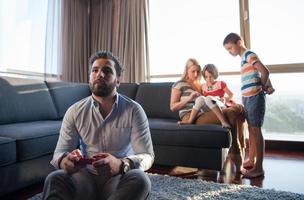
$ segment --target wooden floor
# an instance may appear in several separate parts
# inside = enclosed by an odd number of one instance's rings
[[[202,179],[207,181],[211,181],[221,183],[229,183],[255,186],[263,188],[280,190],[292,192],[300,193],[304,194],[304,152],[295,152],[277,151],[273,151],[267,150],[265,156],[263,164],[264,166],[265,176],[252,179],[244,179],[239,176],[236,176],[234,163],[233,159],[228,158],[221,172],[217,172],[212,170],[199,170],[195,168],[175,167],[156,166],[149,170],[149,172],[161,174],[167,174],[180,177],[187,178],[191,178]]]
[[[232,159],[228,159],[222,171],[223,172],[218,172],[210,170],[199,170],[195,168],[177,167],[154,166],[148,171],[152,173],[165,174],[179,177],[201,179],[221,183],[231,183],[247,185],[251,185],[259,187],[300,193],[304,194],[304,152],[292,152],[267,150],[264,161],[265,176],[253,179],[244,179],[236,177],[234,163]],[[42,191],[42,183],[36,185],[17,192],[5,197],[0,197],[0,199],[7,200],[24,200]]]

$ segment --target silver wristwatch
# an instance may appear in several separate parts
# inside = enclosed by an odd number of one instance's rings
[[[121,159],[122,163],[120,167],[120,173],[123,174],[127,173],[130,169],[130,163],[128,159]]]

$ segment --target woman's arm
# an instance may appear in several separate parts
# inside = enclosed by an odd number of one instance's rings
[[[192,92],[187,99],[186,97],[185,100],[181,101],[181,91],[179,89],[173,88],[172,88],[171,92],[170,107],[171,111],[178,111],[183,108],[184,108],[186,104],[190,101],[201,95],[197,92]]]

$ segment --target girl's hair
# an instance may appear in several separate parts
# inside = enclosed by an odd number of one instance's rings
[[[200,71],[201,71],[201,67],[196,59],[192,58],[189,58],[186,63],[184,70],[184,72],[181,79],[182,81],[186,81],[188,78],[188,76],[187,72],[190,67],[194,66],[198,66]],[[199,74],[199,79],[197,80],[200,80],[201,76],[201,74]]]
[[[217,67],[213,64],[206,64],[203,69],[202,71],[202,75],[205,79],[205,72],[207,71],[215,78],[213,79],[217,79],[219,74]]]

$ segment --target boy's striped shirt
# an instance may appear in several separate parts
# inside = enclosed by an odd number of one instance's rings
[[[246,50],[243,54],[241,58],[241,79],[242,85],[241,90],[242,96],[249,97],[249,96],[253,96],[259,93],[262,89],[261,79],[259,71],[254,67],[254,64],[259,61],[259,59],[257,55],[253,52],[249,50]]]

